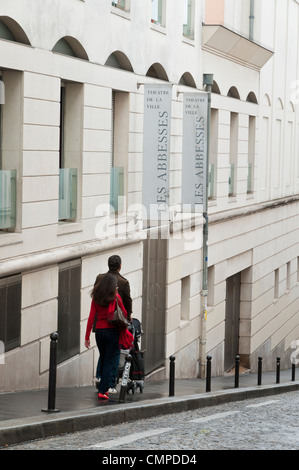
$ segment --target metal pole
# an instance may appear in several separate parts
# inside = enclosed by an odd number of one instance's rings
[[[212,358],[211,356],[207,356],[207,366],[206,383],[206,392],[210,392],[211,390],[211,362]]]
[[[258,357],[258,384],[256,385],[261,385],[262,383],[262,357]]]
[[[276,383],[279,384],[280,382],[280,357],[277,357],[276,368]]]
[[[126,398],[127,385],[128,383],[130,372],[132,357],[129,353],[125,358],[125,365],[122,377],[122,379],[119,397],[119,402],[120,402],[124,403]]]
[[[292,363],[292,381],[295,381],[295,363]]]
[[[202,301],[201,324],[201,333],[200,344],[201,354],[200,373],[200,377],[204,378],[206,374],[205,367],[205,363],[204,359],[206,355],[206,331],[207,309],[208,283],[208,276],[207,272],[208,264],[208,195],[209,177],[208,179],[209,171],[209,151],[210,147],[209,143],[210,139],[210,125],[211,103],[211,94],[213,82],[213,74],[204,74],[203,83],[206,86],[208,93],[207,128],[207,146],[205,172],[205,188],[203,204],[203,216],[204,220],[203,231],[203,243],[202,260],[203,264],[202,287]]]
[[[50,345],[50,353],[49,372],[49,376],[48,399],[48,409],[41,410],[49,413],[53,412],[57,412],[61,411],[55,408],[56,394],[56,386],[57,364],[57,352],[58,340],[59,336],[57,332],[55,332],[50,335],[51,342]]]
[[[240,357],[237,355],[235,359],[235,388],[238,388],[239,386],[239,369],[240,361]]]
[[[169,386],[169,397],[174,396],[175,384],[175,358],[174,356],[170,356],[169,361],[170,359],[170,367]]]
[[[250,8],[249,25],[249,38],[252,42],[253,41],[254,25],[254,0],[250,0]]]

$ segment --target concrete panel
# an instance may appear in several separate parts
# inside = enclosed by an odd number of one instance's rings
[[[57,297],[58,293],[58,267],[56,266],[51,268],[50,268],[23,275],[22,280],[22,309]]]

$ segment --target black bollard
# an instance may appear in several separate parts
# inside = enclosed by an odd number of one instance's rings
[[[175,358],[174,356],[170,356],[169,358],[170,362],[170,366],[169,383],[169,397],[174,396],[175,384]]]
[[[55,332],[50,335],[51,342],[50,345],[50,350],[49,373],[49,377],[48,400],[48,409],[41,410],[47,412],[52,413],[61,411],[55,408],[56,394],[56,385],[57,363],[57,354],[58,340],[59,336],[57,332]]]
[[[238,388],[239,386],[239,372],[240,358],[238,354],[235,359],[235,388]]]
[[[295,367],[296,367],[295,363],[292,363],[292,381],[295,381]]]
[[[262,383],[262,357],[258,357],[258,381],[257,385],[261,385]]]
[[[128,383],[130,372],[132,357],[129,353],[125,358],[125,363],[124,372],[123,370],[121,385],[119,397],[119,402],[120,402],[124,403],[126,398],[127,385]]]
[[[277,357],[276,366],[276,383],[279,384],[280,382],[280,357]]]
[[[206,380],[206,392],[210,392],[211,390],[211,362],[212,358],[211,356],[207,356],[207,363]]]

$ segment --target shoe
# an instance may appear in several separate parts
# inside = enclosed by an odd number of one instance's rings
[[[98,398],[102,400],[108,400],[109,398],[106,394],[98,393]]]
[[[107,392],[114,394],[118,393],[116,392],[118,391],[114,388],[109,388],[109,391]]]

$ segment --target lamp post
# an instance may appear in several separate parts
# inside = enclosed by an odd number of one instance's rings
[[[206,185],[205,190],[205,195],[203,203],[203,216],[204,220],[203,231],[203,249],[202,251],[203,265],[201,301],[201,324],[200,355],[201,359],[200,366],[200,377],[204,378],[206,374],[205,366],[206,346],[206,331],[207,309],[208,283],[208,198],[209,176],[209,158],[210,124],[211,102],[211,94],[213,82],[213,74],[203,74],[203,84],[206,88],[208,92],[207,128],[207,146],[205,172],[205,181]]]

